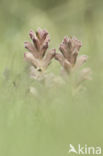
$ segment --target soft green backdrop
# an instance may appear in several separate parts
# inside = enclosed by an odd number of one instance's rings
[[[77,144],[92,146],[103,146],[103,1],[101,0],[33,0],[0,0],[0,156],[61,156],[74,155],[72,154],[68,154],[69,145],[70,143],[77,147]],[[58,49],[59,44],[65,35],[76,36],[83,42],[83,46],[80,51],[81,54],[85,54],[89,56],[87,64],[92,70],[93,76],[92,74],[93,80],[86,83],[86,90],[80,93],[75,97],[72,96],[71,85],[68,83],[61,88],[56,88],[48,89],[38,83],[32,84],[40,90],[39,98],[35,98],[31,95],[25,92],[32,82],[29,79],[25,71],[26,64],[24,61],[23,55],[25,51],[24,46],[24,41],[29,39],[28,34],[30,29],[36,30],[38,27],[45,28],[49,31],[51,38],[50,49],[55,47]],[[49,70],[55,73],[60,69],[59,64],[54,62],[50,67]],[[15,86],[16,81],[16,88]]]

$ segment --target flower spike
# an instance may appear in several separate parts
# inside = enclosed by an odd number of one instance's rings
[[[69,37],[71,38],[65,37],[64,38],[64,39],[60,45],[59,49],[61,53],[56,53],[55,58],[55,59],[59,61],[59,63],[63,66],[64,70],[68,73],[70,73],[70,72],[75,66],[77,67],[78,65],[78,67],[82,65],[82,64],[86,62],[87,58],[88,57],[84,55],[79,57],[78,59],[78,54],[80,49],[82,45],[81,40],[80,42],[77,38],[73,37],[75,38]]]
[[[32,64],[37,70],[38,68],[38,71],[42,71],[46,69],[50,63],[53,58],[54,58],[56,51],[55,49],[49,50],[48,52],[48,46],[50,39],[47,31],[45,30],[43,30],[39,28],[36,32],[35,34],[32,30],[31,30],[29,34],[30,37],[32,41],[32,43],[30,42],[24,42],[24,44],[25,48],[29,51],[25,53],[24,56],[25,60]]]

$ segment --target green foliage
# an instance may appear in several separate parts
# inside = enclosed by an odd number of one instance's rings
[[[76,145],[79,143],[97,146],[98,145],[103,146],[103,139],[102,135],[103,127],[103,112],[102,114],[103,107],[102,103],[103,91],[103,74],[102,70],[103,60],[102,44],[103,40],[103,27],[102,29],[103,22],[102,18],[103,10],[103,1],[91,0],[78,0],[78,2],[74,0],[56,0],[58,1],[40,0],[39,1],[33,0],[28,1],[12,0],[0,0],[0,20],[1,18],[0,27],[0,156],[35,156],[64,156],[68,155],[68,148],[70,143]],[[59,44],[65,35],[73,36],[77,36],[77,38],[83,42],[83,46],[80,52],[81,54],[85,54],[89,56],[88,66],[92,68],[93,76],[93,80],[89,81],[84,84],[85,88],[80,92],[74,96],[74,91],[72,87],[72,81],[68,80],[67,84],[61,86],[47,88],[44,84],[30,79],[27,72],[27,65],[24,61],[23,55],[25,51],[23,42],[27,39],[27,34],[31,29],[35,30],[39,27],[46,28],[51,35],[50,49],[55,47],[58,49]],[[60,66],[54,61],[50,66],[48,72],[52,72],[58,75],[60,71]],[[39,94],[31,95],[28,88],[33,86],[36,88]]]

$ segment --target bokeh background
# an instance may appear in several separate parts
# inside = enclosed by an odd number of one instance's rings
[[[92,146],[103,146],[103,68],[103,0],[27,0],[0,0],[0,155],[3,156],[60,156],[74,155],[72,154],[68,154],[69,144],[73,144],[76,148],[77,144]],[[60,88],[56,88],[48,89],[41,85],[35,82],[34,86],[40,89],[39,98],[35,98],[26,92],[27,88],[32,84],[27,75],[25,68],[26,64],[23,57],[25,51],[24,46],[24,41],[29,40],[28,34],[31,29],[35,30],[39,27],[47,29],[51,36],[50,49],[55,47],[58,49],[59,44],[65,35],[71,36],[75,36],[84,43],[80,51],[81,54],[85,54],[89,56],[87,64],[92,70],[92,81],[86,83],[86,90],[73,97],[71,91],[71,86],[69,83]],[[52,63],[49,70],[55,73],[60,68],[58,64]]]

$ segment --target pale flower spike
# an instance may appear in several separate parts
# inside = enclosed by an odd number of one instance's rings
[[[25,52],[24,55],[25,60],[31,63],[31,65],[33,65],[37,70],[41,72],[44,71],[45,71],[46,67],[47,68],[51,61],[53,59],[56,52],[56,50],[54,49],[50,50],[46,50],[48,49],[48,45],[50,40],[48,33],[46,30],[43,30],[39,28],[35,34],[32,30],[31,30],[29,34],[30,37],[32,41],[32,43],[30,42],[24,42],[25,48],[28,49],[28,52]]]
[[[74,67],[79,67],[86,62],[86,61],[88,57],[84,55],[79,57],[78,56],[79,51],[82,45],[81,41],[77,40],[74,36],[74,38],[70,37],[71,38],[65,37],[64,38],[64,39],[60,45],[59,49],[61,53],[56,53],[55,58],[55,59],[59,61],[62,66],[67,73],[70,73]]]
[[[90,68],[85,68],[80,71],[79,68],[87,61],[88,57],[85,55],[78,56],[80,48],[81,48],[82,44],[76,37],[65,37],[59,47],[60,52],[58,53],[56,53],[56,49],[54,49],[48,50],[49,42],[50,42],[50,38],[47,31],[39,28],[35,33],[31,30],[29,34],[30,38],[31,38],[32,42],[24,42],[25,47],[28,51],[29,52],[25,52],[24,55],[25,60],[31,64],[30,71],[30,77],[38,80],[42,80],[45,79],[45,85],[47,80],[48,83],[48,79],[50,79],[49,82],[52,79],[52,83],[55,84],[56,76],[52,76],[49,74],[48,74],[45,72],[51,62],[51,61],[54,57],[61,65],[63,69],[62,72],[62,78],[60,75],[58,80],[60,80],[60,79],[62,80],[57,82],[63,82],[64,85],[64,78],[69,78],[67,77],[71,75],[74,76],[73,80],[74,86],[78,87],[79,86],[86,80],[91,80],[91,72]]]

